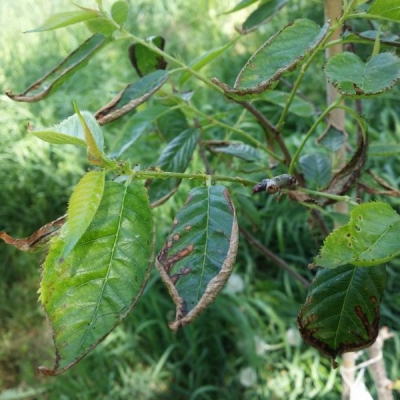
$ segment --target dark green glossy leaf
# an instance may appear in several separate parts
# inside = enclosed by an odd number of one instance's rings
[[[300,312],[298,319],[299,328],[301,335],[306,342],[330,357],[335,367],[337,366],[334,360],[336,356],[345,352],[354,351],[370,346],[375,340],[379,332],[380,306],[387,278],[385,266],[380,265],[368,269],[357,267],[343,266],[334,270],[326,269],[319,270],[310,287],[306,301]]]
[[[213,186],[209,187],[197,187],[191,191],[185,204],[176,215],[172,229],[164,246],[157,257],[156,266],[177,307],[176,320],[170,324],[171,329],[176,330],[192,321],[213,301],[228,279],[232,271],[236,256],[238,241],[238,228],[235,211],[227,189],[222,186]]]
[[[265,157],[265,153],[258,149],[246,144],[240,143],[229,143],[231,144],[216,145],[214,144],[210,146],[211,151],[217,153],[221,153],[234,156],[242,159],[249,162],[260,160]]]
[[[282,8],[287,4],[288,0],[269,0],[269,1],[261,3],[257,9],[253,11],[243,24],[241,31],[242,34],[246,34],[255,30],[261,25],[265,24]]]
[[[326,238],[318,256],[314,260],[315,265],[327,268],[334,268],[346,264],[351,264],[356,266],[365,267],[382,264],[397,256],[400,252],[400,215],[393,210],[389,204],[381,202],[365,203],[356,207],[351,211],[349,223],[335,230]]]
[[[119,0],[114,3],[113,4],[111,8],[111,14],[113,19],[117,24],[122,25],[127,19],[129,11],[129,6],[127,2],[123,0]]]
[[[69,254],[90,225],[96,213],[103,195],[105,180],[105,171],[90,171],[79,181],[70,197],[67,216],[68,230],[64,248],[60,256],[60,260],[65,259]]]
[[[344,131],[339,129],[330,124],[320,137],[317,138],[317,142],[332,152],[336,152],[344,145],[347,135]]]
[[[134,83],[130,84],[106,105],[96,112],[95,116],[99,124],[102,125],[113,121],[123,116],[145,102],[156,92],[161,88],[168,79],[169,75],[166,71],[158,70],[145,76]]]
[[[40,298],[53,330],[53,338],[56,349],[56,361],[52,370],[41,366],[40,371],[47,375],[56,375],[70,368],[98,344],[130,311],[140,297],[148,277],[152,262],[154,234],[152,214],[146,191],[141,183],[121,184],[114,182],[106,182],[102,199],[97,211],[89,227],[63,263],[57,262],[65,245],[65,235],[69,226],[65,225],[60,235],[53,243],[44,263],[40,291]]]
[[[177,109],[168,111],[167,108],[165,113],[157,119],[157,126],[161,134],[167,142],[169,142],[176,137],[185,130],[189,128],[189,126],[185,114],[181,110]]]
[[[166,108],[159,105],[155,105],[136,113],[131,117],[128,120],[121,130],[119,137],[114,140],[110,145],[110,157],[119,158],[124,153],[129,150],[139,137],[146,131],[153,126],[158,117],[166,112]]]
[[[167,63],[165,59],[161,56],[146,46],[139,43],[133,43],[129,48],[129,57],[132,64],[139,76],[141,77],[157,70],[162,70],[166,69]],[[165,43],[165,39],[160,36],[153,37],[147,38],[147,42],[148,42],[162,50],[164,49]]]
[[[46,128],[33,129],[30,132],[37,137],[47,142],[54,144],[70,144],[87,146],[84,129],[77,114],[75,114],[58,124],[52,127]],[[103,150],[104,144],[104,139],[100,127],[92,114],[87,111],[82,111],[81,114],[92,134],[97,146],[100,150]]]
[[[167,172],[184,172],[188,166],[198,142],[200,131],[196,128],[189,128],[174,139],[166,146],[156,164],[156,166]],[[176,191],[180,184],[181,180],[176,178],[172,178],[170,179],[155,179],[147,182],[146,184],[149,188],[149,195],[153,207],[163,203]]]
[[[332,166],[331,159],[327,156],[323,154],[319,153],[315,153],[303,156],[302,156],[299,161],[302,171],[307,182],[315,184],[319,188],[326,186],[329,182],[331,178],[332,174]]]
[[[7,96],[16,101],[31,102],[38,101],[50,95],[76,72],[85,66],[89,61],[103,46],[109,42],[105,36],[98,34],[91,37],[70,54],[58,65],[52,70],[37,81],[35,82],[23,92],[15,95],[10,91],[6,92]]]
[[[328,79],[336,88],[341,94],[352,97],[361,97],[375,95],[391,89],[400,78],[400,59],[392,53],[381,53],[371,57],[365,64],[355,53],[346,52],[336,55],[330,58],[325,68],[325,73]]]
[[[348,32],[348,31],[344,33],[343,38],[344,43],[357,43],[370,44],[374,44],[378,37],[380,43],[384,45],[395,47],[400,47],[400,36],[389,32],[382,32],[375,30],[359,32]]]
[[[24,33],[40,32],[57,29],[68,26],[78,23],[87,21],[98,17],[96,10],[90,10],[86,9],[86,10],[73,11],[58,13],[50,16],[42,25],[37,28],[30,30]]]
[[[248,61],[239,74],[232,90],[214,77],[213,82],[221,87],[225,92],[235,94],[240,96],[244,95],[260,93],[275,86],[283,75],[293,72],[318,45],[323,39],[327,33],[330,24],[325,24],[322,29],[311,20],[303,19],[299,19],[287,26],[273,36],[259,49],[253,55]]]
[[[379,17],[385,19],[397,22],[400,22],[400,5],[398,0],[374,0],[371,5],[371,6],[368,10],[368,14]]]

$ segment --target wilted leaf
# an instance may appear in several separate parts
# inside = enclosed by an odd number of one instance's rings
[[[355,266],[366,267],[385,263],[399,254],[400,254],[400,244],[398,239],[400,236],[400,215],[391,208],[389,204],[381,202],[365,203],[356,207],[351,211],[349,223],[335,230],[326,238],[318,256],[314,260],[314,265],[329,268],[334,268],[346,264],[350,264]]]
[[[165,171],[172,172],[185,172],[185,171],[189,164],[194,151],[197,145],[200,133],[197,128],[189,128],[167,144],[156,164],[156,166]],[[180,184],[181,180],[176,178],[166,179],[167,180],[159,179],[150,180],[146,182],[146,186],[149,187],[149,195],[153,207],[163,203],[176,191]]]
[[[345,52],[333,56],[328,61],[325,68],[325,73],[328,79],[336,88],[341,94],[352,97],[361,97],[375,95],[391,89],[400,78],[400,59],[394,54],[390,52],[378,54],[372,57],[365,63],[355,53]]]
[[[66,217],[65,215],[55,220],[48,223],[36,231],[29,237],[20,239],[14,238],[10,236],[4,232],[0,231],[0,238],[6,243],[13,246],[19,250],[24,251],[35,251],[39,249],[43,248],[43,246],[49,242],[51,238],[55,235],[65,222]]]
[[[275,86],[283,75],[293,72],[298,65],[307,57],[324,38],[329,28],[329,23],[325,24],[322,29],[311,20],[303,19],[299,19],[287,26],[270,38],[262,47],[258,49],[248,61],[239,74],[234,85],[234,89],[231,89],[214,78],[213,82],[221,87],[227,94],[232,93],[240,96],[251,94],[260,93]]]
[[[56,360],[53,369],[40,367],[40,373],[47,375],[57,375],[74,365],[99,343],[130,311],[140,297],[147,280],[152,263],[153,245],[154,236],[152,214],[146,191],[141,183],[121,184],[114,182],[106,182],[102,199],[97,211],[89,227],[63,263],[58,262],[65,243],[65,231],[54,241],[44,263],[40,291],[40,298],[53,330],[53,338],[56,349]]]
[[[89,61],[105,44],[109,43],[109,40],[104,36],[100,34],[97,34],[92,36],[71,53],[59,64],[56,67],[30,86],[23,93],[14,95],[11,91],[7,91],[6,95],[15,101],[30,102],[38,101],[50,95],[76,72],[85,66]]]
[[[169,77],[168,72],[159,70],[145,76],[134,83],[130,84],[106,105],[96,112],[95,117],[100,125],[103,125],[118,119],[145,102],[157,91],[162,87]]]
[[[335,360],[336,356],[345,352],[354,351],[370,346],[375,341],[379,332],[380,306],[386,282],[386,268],[381,265],[369,268],[351,267],[346,265],[333,270],[327,269],[319,269],[310,287],[306,301],[301,310],[298,319],[299,329],[302,337],[306,342],[331,358],[333,365],[337,367]]]
[[[67,232],[67,236],[65,242],[65,246],[60,257],[60,261],[66,258],[89,226],[98,208],[103,195],[105,180],[105,171],[90,171],[78,182],[70,198],[69,203],[67,218],[68,227]]]
[[[156,266],[177,307],[176,314],[176,320],[170,324],[171,329],[175,330],[193,321],[215,298],[226,282],[230,275],[235,261],[238,243],[238,228],[235,211],[227,189],[222,186],[213,186],[209,187],[197,187],[191,191],[185,204],[179,211],[175,218],[173,227],[164,246],[157,257]]]
[[[129,58],[133,66],[140,77],[141,77],[157,70],[162,70],[166,69],[167,63],[165,59],[161,56],[149,48],[139,43],[133,43],[129,48]],[[162,50],[164,50],[165,43],[165,39],[160,36],[153,37],[147,38],[147,41]]]

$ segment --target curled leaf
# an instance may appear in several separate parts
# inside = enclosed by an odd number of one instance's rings
[[[92,36],[71,53],[59,64],[52,70],[31,85],[23,92],[19,94],[14,94],[10,91],[5,92],[7,96],[16,101],[27,102],[36,102],[50,95],[76,72],[85,66],[88,62],[102,47],[108,43],[108,39],[100,33]]]
[[[60,217],[55,220],[48,223],[36,231],[29,237],[20,239],[11,237],[7,233],[0,231],[0,238],[6,243],[13,246],[19,250],[24,251],[34,251],[40,249],[49,242],[52,237],[57,234],[59,230],[63,225],[66,219],[66,215]]]
[[[123,116],[145,102],[157,91],[164,85],[168,78],[168,73],[165,71],[159,70],[145,76],[134,83],[130,84],[106,105],[96,112],[95,117],[100,125],[103,125],[113,121]]]
[[[176,215],[172,229],[164,246],[157,257],[156,266],[177,308],[175,321],[169,324],[173,331],[193,321],[215,298],[225,284],[231,273],[236,256],[238,243],[238,228],[235,211],[227,189],[222,186],[212,186],[210,187],[197,187],[191,191],[185,204]]]

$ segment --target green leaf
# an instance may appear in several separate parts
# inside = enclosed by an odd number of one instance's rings
[[[289,109],[289,113],[290,112],[301,117],[309,117],[315,115],[315,111],[313,105],[309,102],[303,99],[296,95],[293,99]],[[289,93],[284,92],[276,90],[272,90],[274,91],[269,91],[262,94],[260,98],[278,106],[282,108],[286,106],[286,103],[289,97]]]
[[[176,137],[182,132],[189,128],[189,126],[185,114],[179,109],[173,109],[165,113],[157,119],[157,126],[162,136],[169,142]]]
[[[235,211],[227,189],[222,186],[211,186],[209,187],[198,187],[190,191],[187,201],[177,214],[171,231],[164,246],[157,257],[156,266],[177,307],[176,314],[176,320],[170,324],[171,329],[175,330],[191,322],[213,301],[228,279],[232,271],[236,256],[238,243],[238,228]]]
[[[37,137],[47,142],[54,144],[70,144],[86,146],[85,133],[82,125],[77,114],[75,114],[58,124],[48,128],[33,129],[30,132]],[[82,111],[81,114],[86,123],[93,135],[96,143],[99,149],[103,151],[104,143],[103,136],[101,130],[94,117],[89,111]]]
[[[123,0],[119,0],[114,3],[111,8],[111,14],[113,19],[117,24],[122,25],[127,19],[129,11],[129,6],[127,2]]]
[[[120,132],[120,137],[111,143],[110,148],[110,157],[119,158],[124,153],[129,150],[139,137],[147,130],[152,127],[155,121],[158,117],[166,112],[166,108],[159,105],[155,105],[136,113],[129,119]]]
[[[379,332],[380,306],[387,278],[385,266],[380,265],[368,269],[357,267],[342,266],[334,270],[319,269],[310,287],[307,298],[300,312],[298,319],[299,330],[303,339],[309,344],[330,357],[336,368],[337,364],[334,360],[337,355],[351,351],[355,351],[370,346],[375,340]]]
[[[89,20],[85,22],[85,24],[90,31],[94,34],[101,34],[108,38],[111,38],[114,32],[118,29],[116,25],[110,20],[108,18],[102,17],[97,17],[99,18]]]
[[[154,234],[152,214],[146,191],[141,183],[121,184],[114,182],[106,182],[102,199],[95,215],[89,227],[69,255],[61,265],[58,261],[66,242],[65,229],[53,243],[43,265],[42,280],[40,288],[40,300],[45,310],[53,330],[53,338],[56,349],[56,362],[52,369],[40,367],[42,373],[48,375],[57,375],[74,365],[99,343],[130,311],[140,297],[149,275],[153,256]]]
[[[400,144],[395,143],[387,144],[383,144],[375,143],[377,144],[372,144],[369,148],[368,154],[371,156],[383,156],[387,157],[400,154]]]
[[[374,0],[369,9],[368,10],[368,14],[396,22],[400,22],[400,5],[398,0]]]
[[[395,212],[388,203],[378,202],[373,203],[365,203],[356,207],[351,211],[349,223],[335,230],[326,238],[318,256],[314,260],[314,265],[329,268],[334,268],[346,264],[351,264],[355,266],[366,267],[382,264],[397,256],[400,252],[400,245],[399,241],[400,231],[400,215]]]
[[[332,166],[331,159],[327,156],[323,154],[319,153],[314,153],[308,155],[302,156],[299,161],[302,171],[308,183],[314,183],[319,188],[326,186],[329,182],[332,176]]]
[[[148,100],[151,96],[161,88],[168,79],[169,75],[166,71],[158,70],[145,76],[134,83],[130,84],[106,105],[96,112],[95,117],[100,125],[103,125],[113,121],[123,116]]]
[[[274,15],[288,3],[288,0],[270,0],[266,2],[262,2],[257,9],[253,11],[243,24],[240,33],[245,34],[253,31],[262,25],[267,23]]]
[[[235,12],[243,9],[250,6],[260,0],[242,0],[234,7],[229,11],[228,11],[223,14],[227,14]]]
[[[171,141],[165,148],[162,153],[156,164],[156,166],[165,171],[183,173],[188,166],[198,142],[200,134],[199,130],[196,128],[189,128]],[[155,179],[147,182],[146,184],[149,188],[149,194],[151,201],[153,207],[163,203],[176,191],[180,184],[181,179],[176,178],[166,179]]]
[[[148,47],[139,43],[133,43],[129,48],[129,58],[133,66],[137,72],[140,77],[141,77],[157,70],[162,70],[166,69],[167,63],[163,57],[156,53]],[[165,43],[165,39],[160,36],[154,36],[147,39],[146,41],[159,49],[164,50]]]
[[[29,102],[33,102],[38,101],[48,96],[56,91],[56,89],[64,83],[80,69],[83,68],[96,53],[109,42],[105,36],[98,34],[91,37],[87,40],[71,53],[60,63],[56,67],[30,86],[23,92],[19,94],[14,94],[10,91],[6,92],[7,96],[16,101]]]
[[[189,67],[193,70],[198,71],[211,62],[226,51],[234,42],[233,41],[223,46],[219,47],[215,49],[210,50],[198,57],[189,64]],[[188,80],[192,77],[190,72],[185,71],[182,75],[179,82],[181,86]]]
[[[317,143],[327,148],[331,152],[335,152],[339,150],[344,144],[347,137],[347,134],[342,130],[337,128],[333,125],[329,124],[325,131],[323,132],[321,136],[317,138]]]
[[[67,218],[68,227],[66,240],[65,241],[65,246],[60,256],[60,261],[62,261],[69,255],[73,248],[80,239],[87,229],[92,221],[95,214],[98,208],[103,195],[105,180],[105,175],[104,171],[90,171],[81,179],[75,188],[70,198],[69,202]]]
[[[375,30],[368,30],[370,31],[358,32],[354,32],[346,31],[343,35],[343,43],[355,43],[372,44],[376,41],[379,35],[379,40],[381,44],[393,47],[400,47],[400,36],[389,32],[382,32]]]
[[[76,104],[74,102],[74,108],[82,127],[84,133],[86,145],[88,150],[88,161],[96,165],[103,166],[103,162],[107,161],[106,156],[102,153],[104,139],[99,126],[95,121],[95,120],[92,116],[91,125],[94,131],[90,128],[81,114]]]
[[[233,90],[214,78],[213,82],[221,87],[225,92],[243,96],[243,95],[260,93],[275,86],[278,82],[282,75],[292,73],[318,45],[327,33],[329,27],[328,23],[324,25],[322,29],[311,20],[303,19],[299,19],[287,26],[270,38],[262,47],[258,49],[248,61],[239,74],[234,85]]]
[[[212,144],[210,147],[211,151],[217,153],[221,153],[231,155],[242,159],[249,162],[260,160],[265,157],[265,153],[258,149],[246,144],[240,143],[233,143],[227,144],[227,142],[222,142],[224,143],[220,145]]]
[[[345,52],[337,55],[330,58],[325,68],[325,73],[328,79],[336,88],[341,94],[352,97],[363,97],[378,94],[391,89],[400,78],[400,60],[397,56],[390,52],[382,53],[372,57],[365,63],[354,53]]]
[[[45,31],[57,29],[93,19],[97,18],[98,16],[95,10],[90,11],[88,10],[81,10],[77,11],[73,11],[58,13],[51,16],[39,27],[25,32],[26,33],[40,32]]]

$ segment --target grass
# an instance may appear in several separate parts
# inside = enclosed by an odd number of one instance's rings
[[[339,372],[331,368],[329,360],[302,342],[297,333],[295,322],[298,311],[306,295],[305,289],[285,272],[276,268],[242,239],[235,269],[236,287],[232,280],[210,308],[194,323],[173,336],[167,323],[174,318],[174,309],[167,292],[155,271],[137,308],[92,352],[76,366],[61,376],[49,378],[39,376],[34,369],[39,365],[51,366],[53,362],[51,336],[44,314],[37,301],[42,254],[19,253],[0,242],[0,400],[37,398],[70,400],[113,399],[220,399],[225,400],[260,399],[339,399],[341,390]],[[96,56],[85,70],[80,71],[51,98],[36,104],[17,104],[1,95],[0,170],[0,229],[21,236],[29,235],[34,229],[64,213],[70,191],[86,168],[85,154],[71,147],[50,146],[26,135],[27,122],[45,126],[54,124],[72,114],[72,100],[76,100],[80,107],[95,111],[119,89],[136,78],[125,54],[126,44],[121,43],[106,53],[108,57]],[[21,91],[72,50],[88,36],[86,30],[80,27],[45,33],[21,36],[20,32],[35,27],[48,15],[55,11],[64,11],[73,7],[62,1],[27,1],[8,4],[0,3],[0,19],[4,44],[0,49],[0,56],[3,61],[0,79],[1,90]],[[224,44],[232,33],[232,22],[237,16],[224,17],[225,24],[220,25],[219,12],[230,8],[234,2],[142,2],[135,2],[136,18],[131,21],[140,37],[162,34],[167,38],[167,50],[188,62],[211,48]],[[308,216],[301,207],[283,198],[278,202],[272,198],[251,198],[247,189],[237,187],[232,190],[235,203],[240,211],[240,224],[256,234],[258,239],[292,266],[311,279],[312,275],[305,267],[317,250],[321,240],[308,230]],[[229,83],[248,57],[265,39],[260,35],[253,40],[241,39],[232,50],[205,71],[207,76],[216,76]],[[394,260],[389,267],[389,284],[382,312],[383,323],[395,331],[399,329],[398,263]],[[186,182],[176,196],[155,212],[157,224],[157,250],[161,247],[177,209],[181,206],[191,185]],[[203,89],[194,100],[207,112],[218,112],[222,120],[235,122],[238,106],[212,97]],[[385,347],[385,359],[391,379],[400,376],[397,358],[400,353],[400,338],[398,333]],[[399,167],[396,158],[386,159],[373,158],[369,162],[372,167],[384,170],[385,178],[398,186]],[[154,135],[137,142],[146,163],[154,156]],[[241,173],[246,165],[221,158],[220,173]],[[382,128],[400,133],[398,120],[389,127],[383,119],[371,127],[376,140],[386,141],[376,133]],[[247,115],[242,125],[256,136],[263,133]],[[117,123],[105,128],[110,143],[122,126]],[[262,32],[267,36],[281,21],[275,21]],[[211,129],[208,136],[221,135],[220,130]],[[295,135],[287,141],[294,147],[297,140]],[[396,106],[388,100],[388,104],[397,116]],[[292,128],[297,129],[296,120],[292,117]],[[196,84],[191,79],[188,89]],[[268,107],[270,114],[277,111]],[[84,5],[93,6],[88,0]]]

